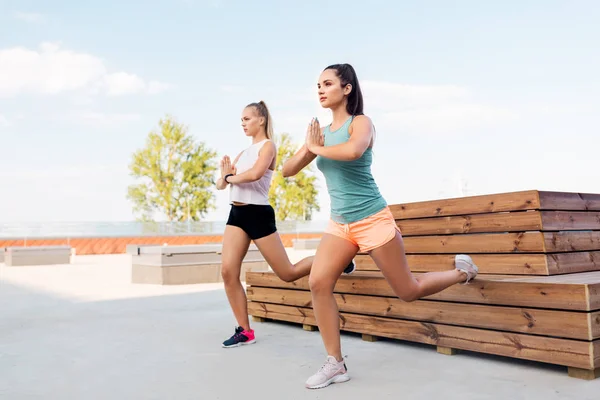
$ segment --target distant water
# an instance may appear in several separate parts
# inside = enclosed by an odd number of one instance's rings
[[[58,222],[36,223],[0,223],[0,238],[15,238],[88,237],[114,237],[172,235],[219,235],[224,232],[226,221],[205,221],[201,222]],[[277,226],[280,233],[299,233],[322,232],[326,226],[326,221],[278,221]]]

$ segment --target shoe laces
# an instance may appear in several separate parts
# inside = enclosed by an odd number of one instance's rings
[[[324,364],[321,367],[318,372],[322,372],[328,375],[334,372],[338,366],[337,359],[335,363],[331,358],[328,358]]]

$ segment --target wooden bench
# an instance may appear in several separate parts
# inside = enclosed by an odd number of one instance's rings
[[[165,285],[186,284],[209,283],[222,282],[221,274],[222,260],[221,252],[223,247],[219,244],[213,245],[140,246],[136,254],[132,254],[132,283],[161,284]],[[242,263],[241,280],[245,280],[247,271],[269,271],[269,267],[256,246],[252,243]]]
[[[591,380],[600,376],[600,195],[556,192],[527,191],[403,204],[389,206],[403,235],[408,261],[415,275],[454,268],[454,254],[468,253],[480,267],[480,275],[468,285],[455,285],[437,294],[409,303],[397,298],[369,256],[363,254],[356,257],[357,272],[349,276],[341,275],[334,291],[341,315],[340,326],[343,331],[361,333],[369,342],[381,337],[433,344],[442,354],[454,354],[459,350],[481,352],[566,366],[570,376]],[[249,300],[249,312],[256,320],[278,320],[300,323],[308,330],[316,328],[307,277],[287,284],[269,272],[249,273],[246,280]]]
[[[32,246],[30,247],[9,247],[4,250],[4,262],[6,266],[24,266],[45,265],[66,264],[70,264],[71,260],[71,246]]]

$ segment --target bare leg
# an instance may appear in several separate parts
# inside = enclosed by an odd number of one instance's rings
[[[408,302],[437,293],[455,284],[465,281],[467,277],[467,273],[456,270],[451,270],[439,272],[430,272],[417,277],[413,276],[407,262],[403,240],[399,232],[396,232],[395,238],[384,245],[371,251],[370,255],[375,262],[394,291],[397,296],[401,299]]]
[[[240,280],[240,276],[242,261],[248,250],[250,242],[250,239],[243,230],[235,226],[227,225],[224,233],[222,253],[222,273],[226,294],[235,317],[239,325],[249,332],[250,326],[248,315],[246,294]]]
[[[353,243],[331,234],[324,234],[319,245],[310,274],[309,281],[312,298],[313,308],[321,336],[328,355],[335,357],[337,361],[342,361],[339,322],[339,311],[333,293],[336,282],[344,269],[355,256],[358,249]]]
[[[314,256],[304,258],[295,264],[292,264],[278,233],[276,232],[254,241],[259,250],[278,277],[283,281],[290,282],[294,281],[309,274],[313,263]]]

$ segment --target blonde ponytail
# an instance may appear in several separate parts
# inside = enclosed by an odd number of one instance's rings
[[[273,122],[268,108],[265,102],[261,100],[257,103],[251,103],[246,107],[254,107],[257,111],[259,115],[265,119],[265,132],[268,139],[272,140],[274,136]]]

